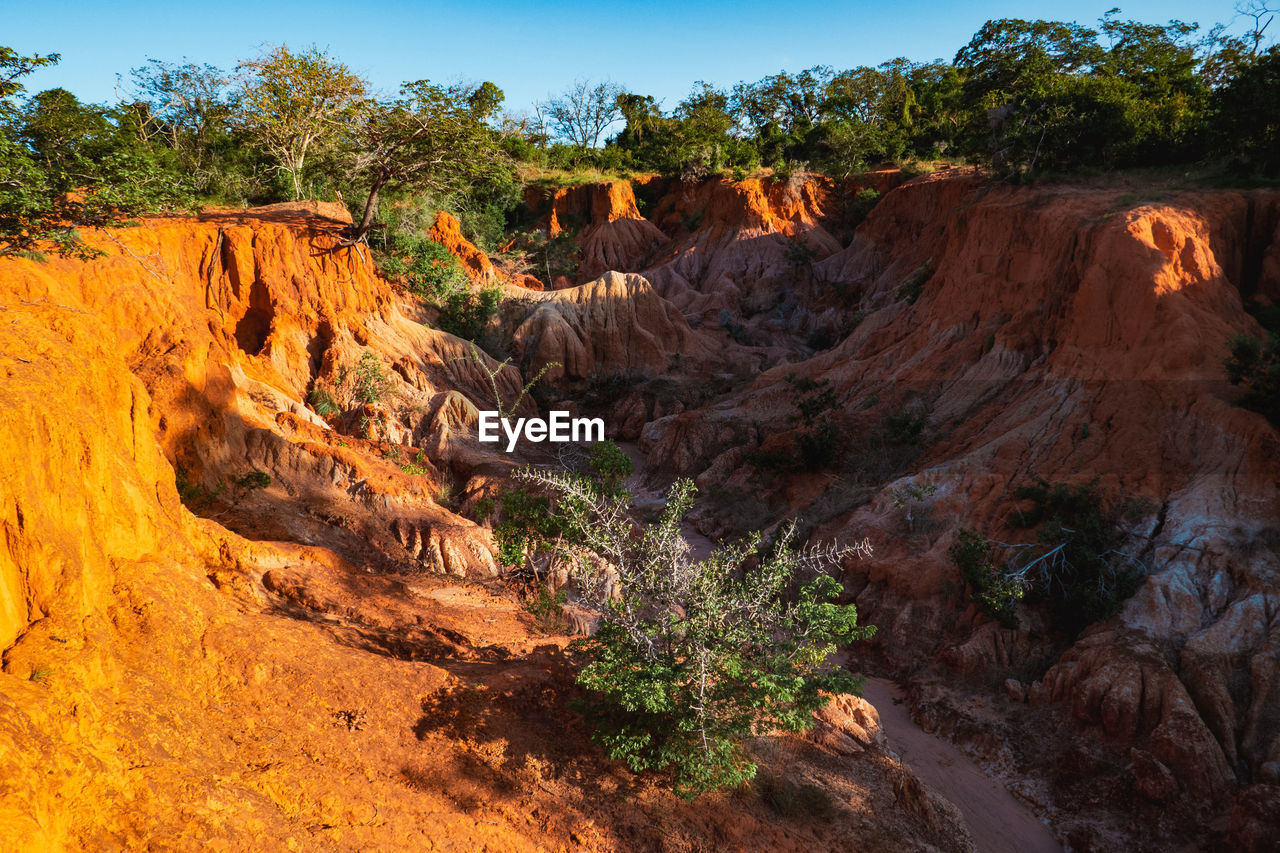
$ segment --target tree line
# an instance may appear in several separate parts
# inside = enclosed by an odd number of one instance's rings
[[[1157,26],[1124,19],[1113,9],[1094,26],[1043,20],[989,20],[949,62],[900,59],[839,71],[823,65],[721,88],[699,81],[673,109],[616,83],[581,80],[523,113],[504,110],[504,93],[495,84],[407,82],[393,95],[380,94],[339,59],[313,47],[295,50],[281,44],[227,71],[205,64],[148,60],[124,78],[115,104],[84,104],[65,88],[27,94],[23,80],[36,69],[59,61],[57,54],[25,56],[0,46],[0,254],[52,248],[63,253],[83,253],[73,229],[144,211],[307,198],[342,199],[354,210],[353,243],[385,224],[380,202],[407,195],[424,195],[460,213],[468,236],[490,246],[499,242],[522,195],[520,176],[528,167],[658,173],[691,181],[722,173],[817,171],[839,178],[873,166],[936,159],[980,164],[1006,177],[1161,164],[1194,164],[1256,177],[1280,172],[1280,48],[1269,43],[1273,11],[1261,0],[1239,10],[1249,28],[1242,36],[1177,21]]]

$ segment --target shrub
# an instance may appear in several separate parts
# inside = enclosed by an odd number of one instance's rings
[[[270,475],[262,471],[255,469],[235,479],[233,484],[239,489],[245,491],[259,490],[269,487],[272,481]]]
[[[820,351],[829,349],[839,342],[837,331],[832,326],[821,326],[810,331],[805,340],[805,346],[816,351]]]
[[[920,444],[923,431],[928,419],[928,411],[920,410],[904,410],[887,414],[884,420],[884,430],[886,438],[889,444],[899,446],[908,446]]]
[[[882,194],[873,189],[863,189],[857,193],[850,199],[845,202],[842,212],[849,227],[854,228],[866,219],[871,210],[879,203]]]
[[[1005,628],[1016,628],[1019,623],[1014,609],[1025,593],[1022,585],[1008,579],[992,560],[992,548],[986,539],[973,530],[963,529],[949,551],[951,558],[971,590],[971,599],[980,612],[999,621]]]
[[[505,268],[512,272],[531,274],[544,280],[548,287],[553,286],[556,279],[562,276],[571,280],[576,276],[579,265],[579,249],[574,235],[570,230],[562,231],[554,237],[549,237],[546,229],[536,229],[531,231],[514,233],[508,242],[510,247],[500,258]]]
[[[595,408],[609,405],[620,399],[645,380],[644,374],[634,371],[624,371],[612,373],[593,371],[587,378],[587,385],[584,392],[584,401]]]
[[[392,380],[383,367],[380,359],[373,353],[365,352],[354,366],[346,365],[339,371],[338,386],[348,390],[352,400],[358,404],[379,405],[392,387]]]
[[[793,237],[785,240],[784,256],[788,263],[796,267],[803,267],[812,263],[817,254],[817,249],[811,247],[800,239]]]
[[[1237,403],[1242,407],[1262,414],[1272,423],[1280,427],[1280,332],[1270,331],[1263,339],[1244,335],[1235,335],[1229,343],[1230,356],[1223,361],[1230,383],[1245,387],[1245,393]]]
[[[1033,484],[1016,488],[1014,498],[1030,502],[1030,506],[1014,511],[1010,523],[1014,529],[1036,529],[1036,543],[998,546],[1007,559],[997,561],[997,546],[972,530],[963,530],[949,554],[972,589],[973,602],[984,612],[1011,628],[1018,624],[1013,610],[1019,600],[1047,605],[1054,627],[1073,637],[1086,626],[1109,617],[1120,611],[1123,601],[1139,589],[1147,567],[1118,549],[1117,519],[1104,514],[1093,481],[1076,487],[1037,478]]]
[[[757,789],[763,802],[781,817],[795,819],[817,819],[830,817],[834,813],[835,809],[831,796],[824,788],[810,783],[798,783],[783,775],[771,775],[758,780]]]
[[[800,731],[812,726],[812,712],[828,702],[827,693],[857,691],[858,679],[824,664],[839,644],[870,637],[874,629],[858,625],[854,606],[835,604],[841,585],[825,572],[854,549],[793,548],[795,526],[785,526],[772,549],[761,553],[758,532],[736,546],[718,548],[706,560],[694,561],[679,530],[696,490],[688,479],[675,482],[659,521],[638,530],[629,516],[627,495],[608,495],[576,475],[525,471],[520,476],[554,491],[567,524],[574,530],[573,543],[562,551],[584,600],[604,612],[597,633],[574,647],[588,659],[577,680],[590,692],[582,707],[594,729],[593,738],[612,759],[624,760],[632,770],[667,773],[677,793],[690,799],[706,791],[736,785],[753,777],[757,769],[744,752],[745,740],[777,730]]]
[[[407,288],[416,295],[429,300],[458,287],[466,287],[469,281],[460,263],[443,244],[416,234],[409,234],[392,229],[387,235],[383,250],[378,254],[379,269],[385,276],[398,279],[403,277]]]
[[[192,479],[188,470],[183,465],[176,465],[175,470],[175,485],[181,502],[195,514],[208,509],[220,496],[225,487],[225,483],[221,479],[213,489],[207,489],[198,481]]]
[[[426,475],[430,473],[429,461],[427,459],[424,452],[420,448],[415,455],[413,461],[401,464],[401,469],[404,473],[412,475]],[[437,503],[444,503],[437,499]]]
[[[333,395],[328,390],[316,388],[308,394],[308,402],[316,414],[323,418],[327,418],[340,412],[340,409]]]
[[[824,420],[810,429],[800,433],[797,438],[797,446],[800,462],[804,469],[810,471],[819,471],[830,467],[836,460],[836,450],[840,433],[838,428],[834,423]]]
[[[1015,498],[1032,501],[1029,508],[1014,513],[1010,523],[1016,528],[1036,529],[1038,545],[1019,550],[1011,561],[1012,574],[1028,582],[1035,599],[1046,601],[1057,628],[1074,635],[1087,625],[1107,618],[1119,612],[1124,600],[1137,591],[1146,573],[1145,566],[1117,549],[1118,537],[1116,520],[1103,512],[1094,480],[1077,487],[1036,478],[1035,483],[1015,489]]]
[[[789,416],[788,421],[800,426],[795,438],[795,452],[758,450],[748,456],[746,460],[761,470],[775,472],[797,470],[818,471],[831,467],[836,460],[840,429],[830,416],[837,406],[837,398],[828,380],[815,380],[790,374],[786,378],[796,412]]]
[[[541,547],[565,533],[563,523],[552,513],[549,497],[537,495],[522,488],[503,491],[500,497],[501,521],[493,530],[493,537],[498,547],[498,557],[502,565],[512,569],[523,566],[527,552]]]
[[[443,481],[437,487],[433,499],[436,504],[451,511],[456,509],[457,501],[457,497],[455,493],[455,483],[448,481]]]
[[[474,342],[482,336],[491,318],[495,315],[502,300],[502,290],[496,286],[489,286],[476,291],[454,289],[437,297],[436,306],[439,312],[436,323],[440,329],[463,339]]]
[[[909,483],[894,490],[891,494],[891,499],[895,507],[904,511],[909,530],[914,532],[916,528],[916,520],[915,513],[918,506],[921,515],[927,517],[929,509],[926,500],[936,494],[938,489],[935,483]]]
[[[634,467],[630,458],[612,441],[605,440],[594,444],[589,455],[589,467],[597,477],[606,494],[618,494],[623,490],[625,480],[634,473]]]
[[[926,261],[901,283],[897,291],[897,298],[905,300],[909,304],[914,304],[922,293],[925,285],[933,276],[932,262]]]
[[[473,292],[471,282],[459,261],[442,244],[421,236],[392,230],[385,239],[385,249],[380,253],[379,268],[385,276],[404,280],[407,289],[439,311],[436,324],[441,330],[473,342],[479,338],[501,302],[503,292],[496,286],[489,286]]]
[[[533,617],[538,628],[545,634],[563,634],[569,627],[569,622],[565,615],[563,606],[567,598],[567,593],[563,590],[554,592],[540,586],[535,594],[525,599],[525,607]]]

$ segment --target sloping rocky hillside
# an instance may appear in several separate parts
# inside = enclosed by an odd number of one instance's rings
[[[442,216],[432,229],[479,282],[500,282],[508,299],[491,329],[513,356],[507,365],[430,326],[432,313],[379,276],[366,249],[338,246],[344,213],[310,205],[207,213],[85,235],[104,255],[92,262],[0,260],[1,461],[0,646],[4,650],[1,835],[25,849],[131,846],[415,850],[446,838],[466,849],[690,849],[710,846],[812,849],[969,849],[962,817],[919,784],[874,735],[873,711],[849,698],[807,739],[762,754],[763,775],[809,780],[827,790],[833,810],[821,818],[778,814],[753,788],[689,805],[600,759],[568,704],[575,692],[557,626],[537,625],[500,569],[475,503],[494,496],[515,464],[555,461],[547,445],[512,456],[475,440],[476,413],[554,363],[523,413],[551,404],[604,417],[611,435],[640,443],[647,490],[688,475],[701,489],[693,521],[711,539],[799,516],[817,538],[871,539],[876,557],[844,567],[847,593],[880,634],[853,659],[905,683],[916,721],[976,754],[1077,849],[1164,848],[1179,840],[1267,850],[1280,809],[1279,436],[1263,417],[1238,408],[1221,366],[1230,335],[1258,330],[1244,302],[1280,297],[1280,193],[1175,191],[1146,201],[1118,187],[996,186],[955,168],[910,180],[895,172],[832,180],[611,183],[528,198],[531,213],[578,242],[580,282],[544,282],[507,274]],[[1011,628],[977,610],[948,552],[964,527],[1003,537],[1019,504],[1014,491],[1038,478],[1077,485],[1094,480],[1124,550],[1147,574],[1116,616],[1064,632],[1033,602]],[[817,416],[829,431],[818,464],[795,463]],[[868,188],[884,194],[864,220],[856,201]]]

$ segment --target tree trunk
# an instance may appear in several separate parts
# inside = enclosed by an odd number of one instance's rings
[[[363,239],[370,229],[373,222],[373,217],[377,207],[378,196],[387,179],[383,176],[374,180],[369,192],[360,222],[355,228],[351,238],[351,242],[357,242]]]

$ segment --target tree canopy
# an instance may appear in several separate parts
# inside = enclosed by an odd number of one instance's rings
[[[119,104],[85,104],[61,88],[28,95],[23,85],[32,71],[58,61],[58,54],[26,56],[0,46],[0,253],[45,249],[79,252],[74,229],[138,212],[206,202],[246,204],[312,197],[348,199],[359,216],[350,239],[361,240],[380,222],[380,200],[411,193],[457,212],[468,236],[491,249],[504,243],[521,195],[515,172],[532,168],[655,172],[693,182],[720,173],[741,175],[764,167],[783,177],[803,168],[840,178],[877,165],[939,159],[982,165],[1002,177],[1177,163],[1260,178],[1280,173],[1276,69],[1280,65],[1267,0],[1250,0],[1232,27],[1131,21],[1113,9],[1094,24],[1009,18],[989,20],[947,61],[918,62],[899,57],[873,67],[788,69],[725,87],[698,81],[674,107],[610,81],[579,79],[526,114],[505,109],[504,92],[492,82],[443,85],[414,80],[391,96],[375,92],[337,57],[317,48],[271,47],[228,72],[200,62],[147,60],[131,71]]]

